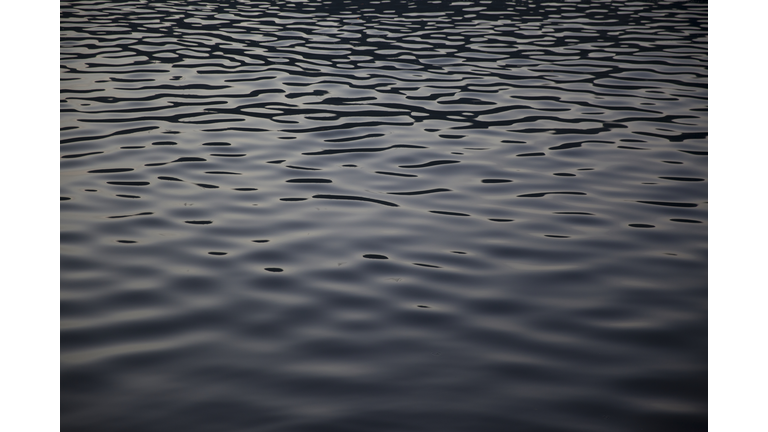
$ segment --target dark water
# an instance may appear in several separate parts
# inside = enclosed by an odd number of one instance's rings
[[[82,1],[61,3],[61,267],[62,431],[534,431],[706,431],[707,398],[707,5],[681,2],[325,1]]]

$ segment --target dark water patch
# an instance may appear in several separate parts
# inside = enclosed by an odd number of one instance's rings
[[[259,243],[266,243],[270,241],[268,240],[252,240],[252,242]]]
[[[160,141],[156,142],[153,142],[152,145],[155,146],[173,146],[177,145],[177,143],[173,141]]]
[[[628,226],[635,228],[655,228],[655,225],[636,223],[631,223],[633,224],[628,224]]]
[[[121,149],[139,149],[146,148],[146,146],[122,146]]]
[[[155,213],[151,212],[141,212],[141,213],[126,215],[108,216],[109,219],[117,219],[130,217],[139,216],[153,215]]]
[[[695,220],[691,219],[673,218],[674,219],[670,219],[670,221],[684,223],[693,223],[695,224],[702,223],[702,221]]]
[[[512,181],[513,180],[505,179],[484,179],[480,182],[484,183],[489,184],[508,183],[511,183]]]
[[[308,198],[296,197],[287,197],[285,198],[280,198],[280,201],[289,202],[295,202],[306,201],[307,199]]]
[[[530,153],[526,153],[515,155],[518,157],[530,157],[545,156],[547,155],[543,152],[534,152]]]
[[[146,186],[150,185],[150,182],[142,181],[108,181],[107,184],[125,186]]]
[[[408,168],[412,169],[425,168],[429,167],[442,165],[459,163],[461,161],[451,160],[436,160],[420,164],[410,165],[400,165],[399,168]]]
[[[544,197],[548,195],[587,195],[586,193],[580,192],[562,191],[564,192],[548,192],[532,193],[519,195],[516,197],[533,197],[537,198],[540,197]]]
[[[332,180],[328,179],[320,178],[297,178],[293,179],[289,179],[285,181],[288,183],[332,183]]]
[[[103,169],[91,170],[87,172],[89,173],[112,173],[127,172],[135,170],[132,168],[112,168],[110,169]]]
[[[675,181],[686,182],[698,182],[706,180],[702,178],[682,177],[674,177],[664,176],[658,178],[662,179]]]
[[[267,161],[267,163],[274,164],[280,164],[286,161],[284,160],[275,160],[271,161]]]
[[[585,212],[553,212],[553,214],[566,215],[583,215],[594,216],[594,214],[593,213]]]
[[[226,127],[228,128],[205,129],[203,129],[203,132],[224,132],[228,131],[247,132],[268,132],[268,129],[257,128],[235,127]]]
[[[65,201],[70,200],[73,198],[69,197],[61,196],[60,199],[60,201]]]
[[[305,167],[290,165],[285,166],[288,168],[301,170],[318,171],[322,169],[317,168]]]
[[[120,194],[116,194],[115,196],[124,198],[137,199],[141,198],[140,196],[134,195]]]
[[[76,154],[70,154],[62,155],[61,158],[64,159],[68,159],[79,158],[92,155],[98,154],[102,154],[105,152],[101,151],[96,151],[92,152]]]
[[[610,141],[598,140],[588,140],[586,141],[582,141],[566,143],[553,147],[549,147],[549,150],[562,150],[574,148],[580,148],[583,144],[588,143],[595,143],[610,144],[614,143]]]
[[[558,235],[544,235],[544,237],[553,238],[570,238],[570,236]]]
[[[549,150],[562,150],[581,147],[584,142],[576,142],[572,143],[567,143],[552,147],[549,147]]]
[[[636,134],[641,135],[648,136],[656,138],[664,139],[671,142],[683,142],[688,140],[692,140],[707,139],[708,134],[703,132],[701,133],[680,133],[672,136],[663,134],[659,134],[647,132],[637,131]],[[707,152],[703,152],[705,156]]]
[[[131,240],[130,240],[115,240],[119,243],[128,244],[134,244],[138,242]]]
[[[243,157],[247,155],[245,154],[210,154],[210,156],[217,157]]]
[[[636,147],[628,146],[624,146],[620,145],[616,147],[621,149],[636,150],[648,150],[648,149]]]
[[[257,188],[249,187],[244,187],[240,188],[235,188],[232,190],[241,191],[254,191],[258,190]]]
[[[269,267],[264,269],[269,272],[276,273],[282,272],[285,271],[281,268],[273,267]]]
[[[185,221],[183,222],[187,224],[198,225],[208,225],[213,223],[212,221],[208,220],[191,220],[189,221]]]
[[[361,148],[339,149],[324,150],[322,151],[301,153],[304,155],[328,155],[350,153],[380,152],[383,151],[396,148],[427,148],[423,146],[414,145],[398,144],[387,147],[379,148]]]
[[[379,133],[373,133],[369,134],[344,138],[328,139],[324,140],[324,141],[332,143],[348,142],[360,140],[369,138],[373,138],[385,136],[385,134]]]
[[[437,211],[431,210],[430,213],[453,216],[462,216],[466,217],[470,216],[469,214],[457,212],[443,211]]]
[[[435,268],[442,268],[442,267],[434,265],[421,263],[413,263],[413,265],[420,266],[420,267]]]
[[[206,171],[205,174],[220,175],[242,175],[242,173],[226,171]]]
[[[702,156],[708,156],[708,151],[704,151],[684,150],[678,150],[681,152],[693,155]]]
[[[570,173],[553,173],[553,175],[563,177],[574,177],[577,175]]]
[[[204,146],[215,146],[219,147],[224,146],[231,146],[231,144],[227,142],[208,142],[201,144]]]
[[[513,219],[499,218],[489,218],[488,220],[495,222],[510,222],[514,221]]]
[[[61,145],[79,142],[95,140],[100,140],[112,137],[121,135],[125,135],[143,132],[158,129],[158,126],[151,126],[147,127],[135,128],[117,131],[110,134],[94,136],[79,137],[60,140]]]
[[[176,181],[181,182],[184,181],[175,177],[167,176],[159,176],[158,179],[168,181]]]
[[[220,186],[209,184],[199,183],[195,183],[195,185],[205,189],[218,189],[219,187]]]
[[[208,252],[209,255],[220,256],[228,255],[227,254],[227,252],[213,251]]]
[[[207,159],[199,157],[181,157],[170,162],[166,162],[154,163],[145,164],[145,166],[161,166],[166,165],[172,163],[199,162],[203,162],[207,161]]]
[[[397,195],[404,195],[408,196],[419,195],[429,194],[441,192],[450,192],[451,190],[450,189],[442,188],[435,188],[433,189],[416,191],[404,192],[387,192],[388,194]]]
[[[391,202],[376,199],[357,196],[343,195],[319,194],[312,197],[318,199],[340,200],[361,201],[374,203],[392,207],[399,207],[399,205]]]
[[[386,256],[377,254],[366,254],[362,256],[364,257],[362,258],[371,259],[381,260],[385,260],[390,259]]]
[[[636,201],[639,203],[654,205],[659,206],[673,207],[690,208],[698,207],[698,204],[693,203],[677,202],[672,202],[650,201]]]
[[[384,171],[376,171],[374,172],[378,174],[387,175],[401,177],[418,177],[417,175],[413,174],[409,174],[399,173]]]

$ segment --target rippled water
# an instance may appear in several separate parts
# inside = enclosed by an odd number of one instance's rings
[[[77,1],[61,3],[61,203],[62,431],[697,431],[706,429],[707,375],[707,5],[681,2],[347,1]]]

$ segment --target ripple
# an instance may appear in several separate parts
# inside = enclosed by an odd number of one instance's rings
[[[401,177],[418,177],[417,175],[411,174],[399,173],[383,171],[376,171],[374,172],[378,174],[387,175]]]
[[[127,172],[135,170],[132,168],[112,168],[110,169],[103,169],[91,170],[87,172],[89,173],[112,173]]]
[[[409,165],[400,165],[399,168],[412,168],[410,169],[425,168],[435,166],[450,164],[458,163],[461,161],[449,160],[437,160],[421,164]]]
[[[628,430],[704,430],[706,423],[708,5],[695,2],[543,2],[465,1],[111,2],[64,2],[60,11],[61,427],[65,432],[98,430],[181,431],[425,430],[610,432]]]
[[[639,203],[654,205],[659,206],[675,207],[690,208],[696,207],[699,205],[694,203],[674,202],[651,201],[636,201]]]
[[[125,218],[129,217],[140,216],[152,215],[155,213],[151,212],[142,212],[140,213],[125,215],[110,216],[107,218],[114,219]]]
[[[688,182],[698,182],[706,180],[702,178],[681,177],[675,177],[663,176],[658,178],[662,179],[675,181]]]
[[[450,192],[451,190],[450,189],[442,188],[434,188],[434,189],[406,192],[388,192],[388,194],[397,195],[407,195],[405,196],[420,195],[429,194],[441,192]]]
[[[386,150],[398,148],[427,148],[423,146],[412,145],[398,144],[387,147],[379,148],[361,148],[339,149],[335,149],[313,152],[301,153],[304,155],[329,155],[349,153],[381,152]]]
[[[389,258],[383,255],[375,254],[366,254],[362,257],[369,259],[384,260],[389,259]]]
[[[288,183],[332,183],[332,180],[328,179],[320,178],[297,178],[293,179],[289,179],[285,181]]]
[[[393,207],[399,207],[399,205],[391,202],[376,199],[357,196],[341,195],[322,194],[318,194],[313,196],[313,198],[321,199],[336,200],[343,200],[358,201],[369,202],[383,205]]]
[[[431,210],[430,213],[453,216],[470,216],[469,214],[457,212],[443,211],[439,211]]]
[[[674,222],[687,223],[696,223],[694,224],[702,223],[702,221],[695,220],[691,219],[673,218],[674,219],[669,219]]]
[[[586,193],[580,192],[570,192],[566,191],[564,192],[548,192],[532,193],[519,195],[516,197],[528,197],[535,198],[544,197],[548,195],[587,195]]]
[[[144,181],[108,181],[107,184],[125,186],[146,186],[150,185],[150,182]]]

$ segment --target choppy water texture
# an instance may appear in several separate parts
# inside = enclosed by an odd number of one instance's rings
[[[706,428],[707,5],[679,2],[327,1],[83,1],[62,3],[61,207],[62,431],[224,431],[533,431],[698,431]]]

